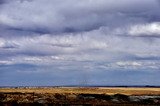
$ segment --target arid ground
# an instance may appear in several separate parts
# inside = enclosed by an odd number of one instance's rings
[[[160,88],[145,88],[145,87],[140,88],[132,87],[134,88],[127,87],[129,88],[121,87],[85,87],[87,88],[83,87],[52,87],[54,88],[50,87],[42,87],[36,88],[32,87],[30,88],[16,88],[18,89],[12,88],[0,88],[0,92],[2,93],[3,92],[14,92],[31,93],[59,93],[61,94],[66,93],[70,93],[79,94],[83,93],[88,94],[105,94],[112,95],[116,94],[133,95],[160,95]]]
[[[63,105],[68,106],[81,105],[79,106],[88,105],[90,106],[95,105],[122,105],[133,106],[131,105],[138,106],[148,105],[155,106],[160,105],[160,88],[137,88],[113,87],[28,87],[24,88],[0,88],[0,106],[13,106],[11,105],[18,106],[31,106],[31,105],[36,106],[43,105],[48,106]]]

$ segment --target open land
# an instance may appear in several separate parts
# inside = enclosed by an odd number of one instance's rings
[[[0,106],[10,106],[14,105],[15,106],[42,106],[54,106],[58,105],[65,106],[73,106],[77,105],[81,106],[85,105],[90,106],[107,105],[112,106],[110,105],[117,106],[125,105],[128,106],[143,106],[145,105],[156,106],[160,105],[160,88],[153,88],[139,87],[141,88],[135,87],[24,87],[20,88],[0,88]]]

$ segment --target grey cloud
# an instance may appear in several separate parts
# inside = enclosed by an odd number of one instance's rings
[[[5,1],[6,0],[0,0],[0,4],[3,4]]]
[[[111,62],[123,60],[144,60],[148,58],[148,62],[150,57],[155,57],[151,60],[157,60],[156,57],[158,58],[159,53],[160,51],[159,47],[159,43],[160,39],[154,39],[153,41],[143,40],[146,38],[135,38],[120,36],[119,37],[114,35],[106,35],[105,33],[101,32],[101,28],[100,30],[92,31],[81,34],[77,34],[77,35],[73,34],[55,35],[47,35],[22,37],[15,38],[9,39],[6,38],[1,41],[1,50],[2,52],[0,54],[6,56],[10,56],[10,58],[14,58],[14,60],[18,60],[17,56],[23,56],[19,59],[23,61],[24,63],[23,58],[30,56],[34,58],[34,56],[39,56],[41,60],[45,59],[49,61],[50,59],[51,58],[51,62],[49,63],[52,63],[52,58],[46,57],[44,56],[57,56],[56,58],[62,59],[64,61],[109,61]],[[4,48],[10,45],[16,47],[14,48]]]
[[[3,1],[0,1],[0,70],[2,73],[0,79],[0,85],[6,81],[10,84],[13,77],[9,80],[5,80],[5,77],[13,75],[16,79],[15,82],[19,81],[17,76],[24,76],[29,75],[31,79],[35,81],[41,79],[45,79],[49,80],[43,83],[47,83],[53,79],[57,81],[64,79],[69,82],[71,78],[79,81],[85,74],[89,73],[93,82],[102,82],[106,83],[106,74],[111,80],[111,76],[116,76],[115,83],[124,76],[123,73],[129,76],[125,79],[134,78],[129,81],[136,83],[137,73],[142,79],[153,72],[158,76],[157,74],[160,68],[160,61],[159,57],[160,51],[160,32],[159,28],[160,16],[159,12],[160,6],[156,0],[102,0],[24,0],[9,0]],[[24,82],[27,82],[27,78],[26,78]],[[135,74],[132,78],[132,73]],[[51,77],[48,79],[48,75]],[[146,75],[142,74],[147,73]],[[30,84],[32,84],[31,80]]]
[[[146,15],[150,16],[150,11],[154,11],[158,8],[156,5],[155,1],[148,0],[144,2],[142,1],[137,1],[139,0],[134,1],[122,0],[117,3],[114,1],[110,1],[112,0],[106,1],[102,0],[98,2],[96,1],[89,1],[91,0],[83,1],[76,1],[72,0],[64,1],[60,0],[60,1],[55,0],[53,1],[48,0],[44,2],[43,0],[34,0],[30,2],[24,2],[26,1],[21,2],[15,1],[11,3],[7,4],[6,4],[1,10],[0,18],[1,17],[0,23],[1,25],[5,25],[10,27],[14,30],[18,29],[24,31],[28,31],[40,33],[45,33],[76,32],[87,31],[95,29],[97,29],[103,26],[116,27],[121,27],[123,23],[124,24],[130,24],[139,22],[143,20],[144,22],[145,18],[142,14],[142,16],[135,17],[135,13],[141,13],[146,12]],[[134,8],[135,6],[133,5],[136,5],[136,9]],[[42,8],[36,8],[37,6]],[[150,6],[151,4],[155,6]],[[26,18],[29,16],[31,18]],[[10,8],[13,7],[15,8]],[[158,13],[153,13],[156,14]],[[132,14],[134,15],[129,15]]]

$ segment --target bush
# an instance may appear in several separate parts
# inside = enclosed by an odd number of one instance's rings
[[[113,98],[115,98],[119,100],[120,101],[130,101],[129,97],[126,95],[120,94],[117,94],[113,95]]]

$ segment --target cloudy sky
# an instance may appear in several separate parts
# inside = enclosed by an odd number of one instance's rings
[[[0,86],[18,86],[65,85],[160,85],[160,12],[159,14],[160,6],[160,0],[81,0],[0,0]]]

